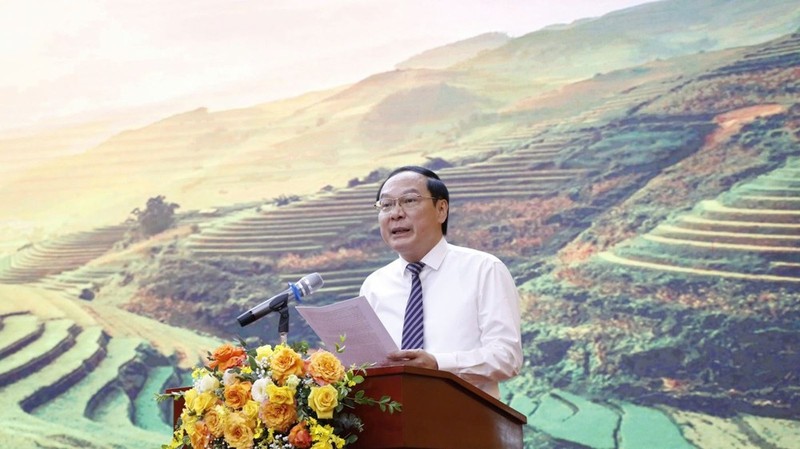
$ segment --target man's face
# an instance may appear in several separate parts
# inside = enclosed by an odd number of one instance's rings
[[[391,210],[379,213],[379,222],[382,237],[386,244],[409,262],[417,262],[438,243],[442,236],[441,224],[447,219],[448,207],[447,201],[439,200],[434,204],[433,200],[423,199],[416,205],[405,209],[396,204]],[[406,195],[418,195],[429,198],[431,194],[427,187],[427,177],[415,172],[407,171],[396,174],[385,182],[380,194],[380,198],[396,198]]]

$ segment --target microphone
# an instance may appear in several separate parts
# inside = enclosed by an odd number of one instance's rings
[[[253,322],[274,311],[278,311],[286,306],[289,300],[293,299],[297,299],[311,294],[323,285],[323,278],[317,273],[312,273],[302,278],[295,284],[289,283],[289,288],[243,313],[236,318],[242,328],[243,327]]]

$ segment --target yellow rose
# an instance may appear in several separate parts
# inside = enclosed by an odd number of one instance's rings
[[[184,392],[183,397],[185,405],[185,409],[194,410],[194,401],[198,398],[199,393],[194,387]]]
[[[320,385],[324,385],[334,383],[344,379],[345,373],[344,367],[338,358],[327,351],[321,350],[309,356],[308,371],[314,379]]]
[[[241,413],[231,413],[225,421],[224,437],[227,443],[232,447],[236,449],[252,449],[254,444],[253,431],[250,426],[248,426],[247,420]]]
[[[242,415],[247,419],[249,424],[251,428],[255,429],[257,426],[258,416],[260,405],[260,403],[252,400],[249,400],[245,405],[242,410]]]
[[[271,345],[264,345],[256,348],[256,354],[255,359],[261,364],[265,364],[268,358],[273,354],[273,350]]]
[[[297,420],[297,412],[294,405],[286,404],[278,404],[269,402],[265,402],[261,407],[260,411],[262,420],[267,427],[281,433],[285,433]]]
[[[278,404],[287,404],[291,405],[294,404],[294,398],[295,390],[287,386],[280,387],[274,384],[267,384],[266,391],[270,402]]]
[[[250,399],[250,395],[252,384],[249,382],[238,382],[225,387],[224,393],[225,403],[230,408],[238,410],[242,408]]]
[[[338,391],[331,384],[319,387],[311,387],[310,393],[308,399],[308,405],[316,412],[318,419],[331,419],[333,416],[333,412],[338,404]]]
[[[206,410],[208,410],[212,407],[218,402],[218,398],[214,393],[210,392],[204,392],[194,397],[190,404],[188,401],[187,404],[194,413],[198,415],[202,415]]]
[[[224,431],[225,410],[223,406],[217,405],[206,412],[204,416],[204,420],[209,429],[211,434],[215,437],[219,437],[223,435]]]
[[[303,361],[299,354],[286,345],[279,345],[275,349],[270,362],[270,367],[272,371],[272,376],[275,382],[282,385],[288,377],[293,374],[299,377],[303,376]]]

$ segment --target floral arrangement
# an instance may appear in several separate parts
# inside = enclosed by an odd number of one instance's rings
[[[321,349],[308,355],[308,346],[304,344],[292,346],[281,344],[274,347],[266,344],[250,351],[243,341],[238,346],[224,344],[208,355],[208,365],[195,368],[192,374],[194,385],[181,393],[159,395],[159,399],[183,397],[184,406],[171,443],[163,445],[162,449],[190,448],[197,449],[340,449],[357,440],[356,433],[363,430],[362,421],[350,411],[358,404],[379,406],[382,411],[400,411],[401,405],[385,395],[379,401],[368,397],[360,390],[353,393],[355,387],[364,381],[365,366],[346,369],[335,355]]]

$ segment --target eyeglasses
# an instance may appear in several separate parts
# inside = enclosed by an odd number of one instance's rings
[[[413,210],[419,207],[424,199],[438,200],[440,198],[422,196],[414,194],[404,195],[397,198],[383,198],[377,201],[374,206],[378,211],[380,213],[387,213],[394,209],[395,205],[399,204],[401,208],[405,211]]]

